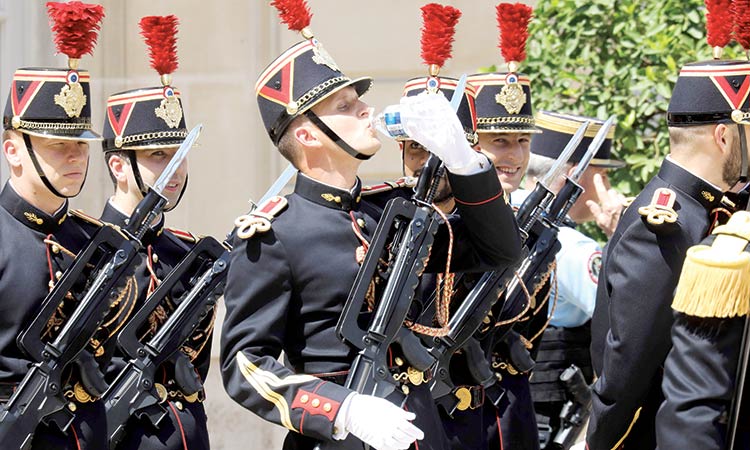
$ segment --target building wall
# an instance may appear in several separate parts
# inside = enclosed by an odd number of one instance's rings
[[[141,16],[175,14],[180,20],[178,43],[180,66],[173,76],[173,84],[181,91],[188,127],[201,122],[205,127],[198,145],[190,154],[190,182],[180,206],[168,216],[168,225],[222,237],[231,229],[234,218],[248,209],[248,199],[258,199],[286,165],[268,140],[257,111],[253,90],[256,77],[277,54],[301,39],[281,25],[268,1],[140,0],[102,0],[106,13],[95,55],[82,58],[81,67],[90,70],[95,129],[101,130],[106,95],[134,88],[160,85],[158,75],[149,68],[146,47],[139,35],[138,22]],[[378,110],[398,101],[405,80],[427,74],[420,57],[419,36],[421,24],[420,2],[412,0],[347,1],[307,0],[313,12],[311,29],[349,77],[368,75],[375,77],[374,89],[364,98]],[[55,56],[42,0],[0,0],[0,94],[5,102],[13,69],[23,66],[65,65],[65,57]],[[214,449],[249,448],[279,448],[286,430],[267,424],[229,400],[222,389],[218,369],[218,342],[214,342],[214,360],[207,386],[211,436]],[[457,0],[444,3],[458,7],[464,13],[457,28],[454,56],[443,68],[442,74],[455,77],[501,61],[493,0]],[[112,190],[99,147],[93,147],[87,184],[83,193],[71,204],[96,216]],[[384,139],[382,150],[360,169],[366,183],[397,177],[400,173],[400,156],[394,142]],[[8,170],[3,162],[0,176],[5,179]]]

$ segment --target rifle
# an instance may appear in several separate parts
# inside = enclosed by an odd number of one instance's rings
[[[611,116],[601,127],[593,139],[584,155],[570,176],[566,176],[565,183],[553,200],[538,220],[533,223],[530,238],[527,242],[530,249],[529,255],[522,264],[518,272],[518,276],[510,281],[507,291],[506,301],[500,316],[509,317],[514,317],[527,308],[527,294],[521,286],[535,286],[540,283],[554,261],[560,245],[557,239],[557,235],[559,228],[565,221],[568,211],[577,200],[583,190],[578,181],[588,167],[590,162],[605,140],[610,128],[614,125],[615,116]],[[495,331],[495,336],[499,341],[513,325],[509,324]]]
[[[155,381],[156,373],[161,365],[170,360],[174,365],[176,383],[185,395],[196,395],[202,388],[202,383],[189,359],[180,349],[202,321],[212,312],[217,300],[222,294],[230,260],[231,242],[235,233],[230,233],[222,244],[212,237],[205,237],[195,244],[178,265],[172,270],[118,335],[118,344],[130,360],[103,396],[107,419],[107,431],[110,449],[114,449],[124,437],[126,424],[130,416],[146,419],[157,428],[168,412],[163,404],[166,399],[166,389]],[[140,341],[137,334],[148,321],[151,314],[172,292],[174,287],[183,282],[191,274],[197,274],[187,290],[178,301],[178,306],[154,335],[145,344]],[[259,201],[261,205],[281,190],[297,170],[290,164]],[[252,202],[251,211],[258,207]]]
[[[586,382],[580,368],[575,365],[571,365],[560,375],[559,379],[564,383],[566,391],[569,395],[569,399],[564,405],[560,413],[561,425],[552,441],[547,445],[546,450],[567,450],[574,444],[583,428],[590,413],[592,400],[591,391],[589,386]]]
[[[420,371],[427,370],[433,361],[421,342],[404,324],[420,278],[427,262],[434,237],[439,225],[439,217],[429,204],[436,191],[442,162],[431,154],[422,170],[411,201],[401,198],[396,198],[389,201],[379,222],[364,261],[359,270],[336,328],[337,336],[360,350],[352,364],[344,386],[359,393],[385,398],[399,405],[403,405],[407,395],[396,389],[397,383],[391,374],[387,358],[388,350],[392,343],[399,343],[406,358],[413,367]],[[387,282],[384,291],[368,323],[361,326],[361,316],[371,281],[379,268],[381,259],[388,261],[388,268],[379,275]],[[341,448],[345,445],[341,442],[319,442],[314,450]]]
[[[84,349],[103,320],[106,313],[120,291],[118,282],[133,272],[142,245],[140,240],[158,215],[162,212],[168,201],[161,193],[200,134],[203,125],[197,125],[189,134],[159,178],[137,206],[125,229],[119,229],[106,225],[101,228],[76,258],[44,301],[42,309],[31,324],[18,338],[18,345],[28,353],[35,362],[14,393],[0,415],[0,440],[6,448],[27,448],[31,443],[34,431],[40,422],[47,424],[55,423],[63,433],[67,431],[74,418],[75,404],[69,403],[63,394],[62,377],[64,369],[72,363],[79,365],[82,382],[88,391],[99,397],[107,388],[92,354]],[[40,337],[54,311],[82,276],[90,264],[94,265],[95,278],[85,288],[81,299],[58,335],[50,342],[43,342]]]
[[[449,369],[451,358],[455,352],[462,350],[467,357],[468,369],[473,379],[485,388],[485,396],[497,405],[504,394],[495,383],[494,373],[486,362],[486,357],[478,341],[474,336],[510,281],[518,267],[514,266],[501,271],[485,272],[449,320],[449,333],[445,336],[435,338],[430,352],[436,361],[432,371],[433,379],[430,387],[434,398],[445,410],[451,418],[459,404],[458,398],[454,395],[456,389],[450,377]],[[538,228],[534,225],[541,220],[542,214],[549,204],[554,195],[549,187],[561,174],[570,157],[583,139],[589,122],[585,122],[578,129],[548,172],[537,184],[534,190],[526,199],[516,215],[523,244],[529,243],[529,232]],[[528,271],[529,256],[522,260],[525,265],[522,270]]]
[[[510,268],[500,273],[493,272],[485,273],[451,319],[451,331],[447,338],[438,338],[433,353],[439,361],[434,368],[431,389],[436,400],[450,416],[458,408],[459,400],[455,395],[455,387],[450,379],[449,366],[452,353],[463,348],[469,362],[469,372],[476,383],[483,386],[486,396],[496,405],[503,395],[496,385],[496,379],[487,358],[480,358],[478,352],[482,348],[475,335],[483,320],[496,303],[501,292],[505,288],[505,301],[499,309],[498,322],[503,317],[516,317],[527,309],[527,296],[522,286],[534,286],[541,282],[560,248],[557,238],[558,229],[583,189],[577,182],[604,141],[615,119],[613,115],[603,124],[571,176],[566,178],[566,183],[557,195],[553,195],[549,187],[560,175],[573,152],[582,141],[588,122],[581,125],[554,164],[525,200],[516,215],[528,253],[517,268]],[[502,340],[511,330],[513,322],[496,328],[492,336],[497,341]]]

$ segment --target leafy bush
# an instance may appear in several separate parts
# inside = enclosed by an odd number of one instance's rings
[[[539,0],[534,11],[534,18],[529,28],[528,56],[521,69],[531,77],[534,109],[593,116],[603,119],[614,113],[618,119],[613,150],[615,156],[627,162],[628,166],[611,174],[613,185],[627,196],[636,195],[656,172],[669,147],[666,113],[672,89],[682,64],[711,58],[711,49],[706,42],[703,0]],[[728,56],[737,56],[739,45],[734,44],[724,52]]]

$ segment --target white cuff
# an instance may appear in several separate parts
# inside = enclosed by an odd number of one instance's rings
[[[346,429],[346,419],[348,414],[348,410],[352,399],[357,393],[352,391],[344,400],[339,408],[337,415],[334,421],[332,438],[335,440],[345,440],[349,433]]]
[[[476,174],[486,170],[491,163],[486,156],[479,152],[474,152],[470,160],[468,161],[460,167],[449,167],[446,165],[448,171],[456,175],[468,176]]]

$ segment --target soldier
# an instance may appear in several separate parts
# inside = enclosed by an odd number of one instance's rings
[[[748,301],[750,297],[747,248],[750,229],[750,215],[745,210],[734,213],[726,225],[715,228],[711,236],[688,250],[672,305],[674,317],[671,334],[671,348],[664,363],[664,376],[661,386],[665,399],[656,416],[656,441],[660,449],[684,448],[717,449],[750,449],[750,433],[748,413],[747,354],[748,349],[747,332]],[[723,168],[728,183],[747,176],[747,126],[750,122],[750,104],[745,97],[731,96],[739,86],[743,90],[750,82],[750,64],[746,61],[717,60],[686,65],[681,72],[672,95],[682,101],[670,110],[671,122],[680,124],[689,119],[701,122],[711,113],[710,120],[728,128],[740,142],[733,142],[734,151],[741,147],[741,154]],[[735,28],[735,39],[747,48],[749,30]],[[709,31],[709,44],[719,48],[728,42],[716,42]],[[735,13],[747,16],[750,11],[743,7]],[[689,104],[700,98],[700,104]],[[732,24],[718,24],[726,28]],[[746,209],[747,205],[737,206]]]
[[[418,177],[421,173],[422,168],[430,155],[429,151],[416,141],[409,139],[398,140],[399,147],[402,153],[402,158],[404,169],[404,174],[408,177]],[[464,97],[459,106],[457,114],[465,132],[467,141],[470,145],[475,146],[477,142],[476,125],[476,118],[474,110],[474,97],[475,93],[473,85],[467,84],[465,88]],[[442,178],[433,201],[444,213],[452,213],[456,207],[452,190],[446,178]],[[430,77],[422,77],[409,80],[404,87],[404,96],[414,96],[425,91],[425,84]],[[447,77],[438,77],[440,85],[439,92],[451,99],[454,94],[458,80]]]
[[[351,391],[342,386],[356,351],[338,339],[334,330],[366,248],[382,212],[377,201],[362,197],[356,169],[379,149],[380,143],[370,125],[372,109],[359,98],[370,88],[371,78],[347,78],[308,30],[309,15],[303,20],[285,20],[299,25],[305,40],[291,47],[269,65],[259,77],[256,88],[261,116],[271,139],[285,157],[299,169],[293,195],[274,198],[250,217],[239,218],[240,224],[253,219],[269,225],[266,231],[236,239],[225,297],[227,312],[222,335],[222,373],[226,390],[238,403],[259,415],[290,430],[283,448],[312,448],[317,441],[331,442],[344,439],[343,448],[361,448],[361,441],[377,448],[405,448],[420,438],[419,448],[446,448],[427,384],[408,383],[407,412],[383,399]],[[409,135],[440,157],[446,165],[462,220],[451,222],[456,232],[452,270],[483,269],[511,264],[519,255],[520,247],[511,210],[503,200],[502,191],[485,157],[469,148],[457,118],[443,95],[425,95],[401,100],[404,107],[418,114],[401,115]],[[431,259],[438,261],[445,256],[444,239],[433,246]],[[394,371],[403,372],[399,354],[394,354]],[[276,361],[281,351],[285,351],[285,365]]]
[[[0,194],[0,227],[4,242],[0,249],[0,299],[2,312],[0,324],[0,402],[6,403],[33,362],[15,341],[40,311],[42,302],[78,252],[85,246],[93,229],[68,213],[68,199],[79,195],[87,175],[90,143],[102,139],[91,127],[89,72],[77,68],[79,60],[84,54],[92,54],[100,22],[104,14],[101,5],[88,5],[76,1],[72,4],[47,3],[59,51],[69,57],[69,68],[22,68],[15,71],[3,117],[3,153],[9,165],[9,179]],[[87,394],[78,368],[69,367],[64,376],[64,393],[71,401],[69,408],[76,411],[75,417],[66,434],[53,424],[37,426],[31,447],[59,449],[105,449],[103,405]],[[90,39],[80,41],[66,34],[55,19],[63,15],[89,34]],[[54,338],[63,324],[68,307],[62,304],[43,336],[38,337],[46,342]]]
[[[425,92],[432,93],[440,93],[450,100],[455,94],[459,80],[439,75],[441,68],[451,56],[453,39],[456,24],[461,16],[460,10],[454,8],[433,3],[421,7],[423,22],[421,44],[421,55],[424,63],[428,68],[428,76],[414,78],[407,81],[404,87],[403,96],[412,97]],[[398,137],[397,141],[402,154],[404,172],[407,177],[418,177],[430,154],[420,143],[407,137]],[[464,92],[456,113],[464,130],[467,142],[476,149],[477,139],[476,126],[475,89],[468,81],[464,87]],[[452,213],[456,207],[451,188],[446,178],[443,178],[432,201],[445,213]]]
[[[592,216],[586,204],[590,202],[599,205],[598,193],[603,192],[605,208],[609,208],[610,192],[606,188],[594,186],[596,177],[603,187],[607,180],[607,170],[624,166],[623,162],[610,158],[612,141],[615,130],[613,126],[609,131],[604,142],[578,181],[585,189],[570,209],[567,224],[559,228],[558,237],[561,247],[556,256],[555,282],[551,290],[548,311],[551,316],[540,342],[531,387],[542,443],[548,442],[560,428],[560,412],[569,395],[559,377],[565,369],[574,364],[581,369],[587,383],[592,383],[593,377],[589,347],[591,339],[590,320],[594,309],[598,277],[601,261],[601,249],[598,243],[575,229],[577,224]],[[567,175],[572,174],[603,122],[593,118],[540,111],[536,117],[536,124],[543,132],[532,140],[529,166],[526,173],[525,186],[530,191],[550,169],[564,147],[583,122],[590,121],[584,137],[566,165]],[[548,187],[556,194],[562,188],[565,178],[561,175],[558,180],[553,180]],[[527,191],[516,191],[512,197],[512,204],[522,203]],[[620,213],[612,214],[605,210],[603,222],[610,224]]]
[[[111,95],[107,101],[103,147],[108,170],[114,186],[114,193],[107,202],[101,215],[102,221],[123,227],[147,191],[156,181],[188,134],[179,90],[171,85],[171,75],[178,65],[175,46],[178,18],[171,15],[143,17],[140,22],[142,33],[150,50],[152,65],[161,77],[162,86],[135,89]],[[166,392],[167,417],[157,425],[149,423],[145,418],[131,417],[126,426],[124,437],[117,449],[206,449],[210,447],[205,410],[203,406],[204,392],[184,393],[184,388],[178,384],[173,363],[165,363],[157,372],[157,389]],[[128,286],[137,293],[129,297],[132,302],[129,311],[137,311],[162,280],[182,259],[196,240],[189,232],[164,227],[164,214],[158,217],[142,240],[144,257]],[[210,345],[212,322],[210,317],[182,348],[182,357],[190,359],[202,381],[206,379],[210,361]],[[188,160],[182,162],[162,193],[168,200],[165,210],[170,211],[177,206],[186,188],[188,179]],[[152,312],[147,326],[138,334],[144,339],[153,335],[176,308],[175,299],[185,290],[182,286]],[[113,379],[126,362],[122,353],[116,352],[109,372]],[[130,316],[122,315],[110,325],[109,330],[113,336]]]
[[[518,39],[523,36],[531,16],[532,8],[521,4],[500,4],[496,7],[500,34],[501,53],[508,64],[508,72],[484,73],[471,75],[468,80],[476,89],[477,129],[479,146],[482,152],[490,156],[503,189],[508,195],[518,189],[529,161],[529,147],[532,135],[538,133],[532,112],[530,81],[529,76],[517,72],[519,65],[525,58],[525,38]],[[464,435],[477,437],[475,448],[508,449],[539,449],[538,434],[530,392],[528,372],[533,364],[518,334],[514,332],[498,342],[495,335],[496,328],[488,326],[483,338],[483,344],[505,395],[497,408],[489,401],[482,401],[484,394],[481,386],[464,386],[472,396],[471,407],[454,415],[455,422],[463,424],[450,432],[457,449]],[[511,361],[511,354],[525,354],[524,361]],[[500,311],[493,311],[494,321],[498,322],[508,317],[500,317]],[[495,309],[503,304],[499,301]],[[471,409],[480,404],[481,408]],[[516,347],[512,352],[510,346]]]
[[[713,60],[685,65],[681,70],[671,97],[667,115],[670,139],[670,152],[657,174],[626,210],[604,253],[592,326],[592,363],[599,377],[593,388],[592,414],[586,440],[590,450],[624,448],[651,449],[656,447],[654,423],[657,410],[662,402],[662,367],[671,346],[669,333],[673,320],[670,304],[687,249],[701,241],[711,230],[714,210],[721,205],[722,192],[735,185],[741,174],[746,175],[746,143],[745,115],[750,109],[746,96],[738,94],[744,92],[750,71],[746,62]],[[693,440],[686,447],[703,448]]]

